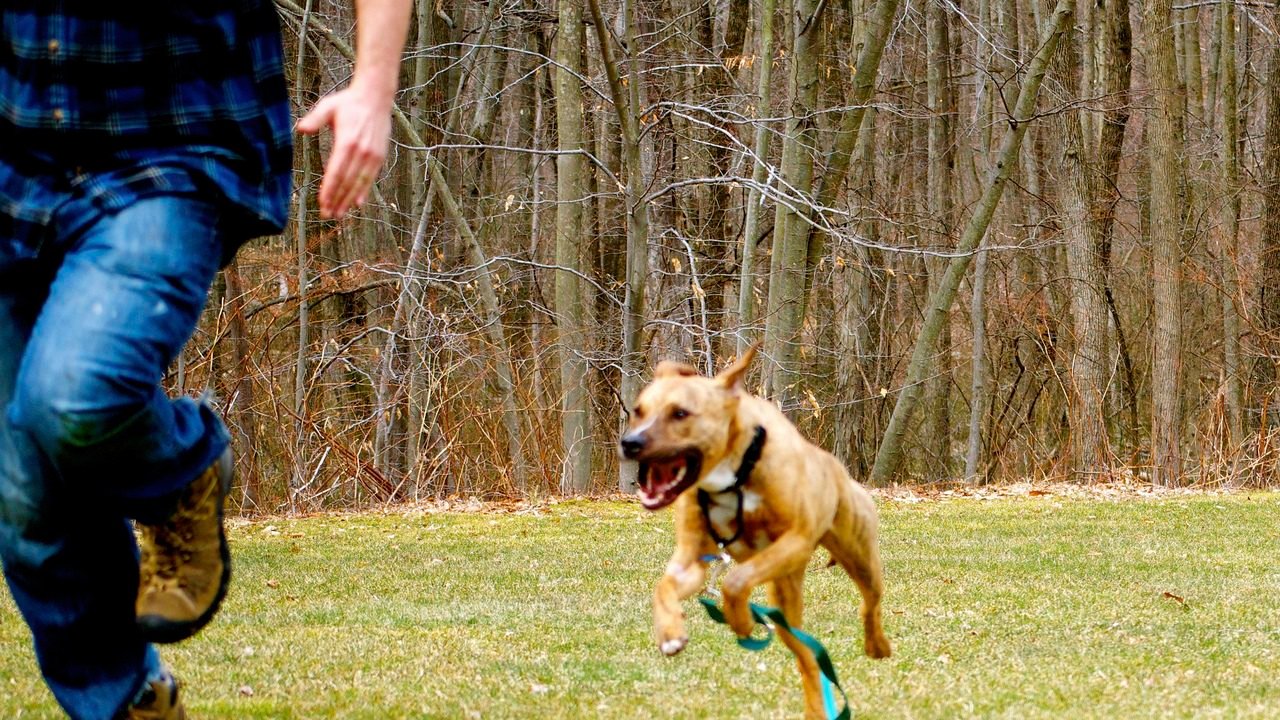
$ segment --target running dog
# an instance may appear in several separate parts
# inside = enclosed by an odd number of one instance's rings
[[[862,595],[860,614],[864,626],[866,655],[886,659],[892,650],[881,623],[882,569],[878,546],[878,516],[873,500],[833,455],[806,441],[775,404],[747,393],[742,380],[757,348],[753,347],[716,377],[703,377],[687,365],[664,361],[656,367],[653,381],[640,392],[619,445],[623,459],[639,462],[638,493],[642,506],[652,511],[674,504],[676,516],[676,548],[654,593],[653,606],[656,640],[661,653],[673,657],[689,642],[681,602],[698,592],[706,580],[706,557],[717,554],[721,546],[736,562],[724,577],[721,589],[727,623],[739,637],[750,636],[754,626],[748,603],[753,587],[769,582],[769,601],[781,609],[791,626],[801,628],[803,608],[802,588],[806,566],[820,544],[850,576]],[[777,634],[798,658],[808,718],[824,718],[819,668],[810,650],[781,628]]]

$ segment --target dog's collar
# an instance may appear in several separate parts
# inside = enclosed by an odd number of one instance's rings
[[[735,483],[733,488],[739,488],[746,483],[761,456],[763,447],[767,437],[767,433],[763,426],[756,426],[752,441],[744,453],[742,461],[735,475]]]
[[[733,535],[727,539],[720,536],[715,529],[710,517],[711,493],[699,488],[697,494],[698,503],[702,511],[708,532],[713,540],[722,548],[736,542],[742,535],[745,527],[743,518],[744,508],[742,487],[748,480],[756,464],[760,458],[767,434],[763,426],[756,426],[752,441],[744,453],[741,463],[735,475],[734,484],[714,494],[721,494],[731,492],[737,496],[735,530]]]

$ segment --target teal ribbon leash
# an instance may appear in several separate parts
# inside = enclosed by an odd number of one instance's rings
[[[826,649],[816,638],[800,630],[792,628],[780,609],[750,602],[749,607],[754,620],[767,630],[763,637],[739,637],[736,642],[748,651],[757,652],[769,646],[773,636],[773,628],[781,628],[795,637],[812,652],[820,669],[822,694],[827,717],[833,720],[851,720],[851,714],[846,694],[840,685],[834,666]],[[697,599],[713,622],[728,625],[723,613],[712,598],[704,596]],[[842,709],[837,714],[835,694],[837,690],[842,698]],[[711,555],[710,560],[721,560],[723,556]]]

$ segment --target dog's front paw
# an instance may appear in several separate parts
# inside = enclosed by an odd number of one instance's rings
[[[671,657],[682,651],[688,643],[688,635],[686,631],[683,614],[675,614],[670,616],[658,618],[655,628],[655,636],[659,649],[664,656]]]
[[[670,657],[674,656],[679,653],[687,646],[688,640],[687,636],[682,635],[678,637],[662,640],[659,643],[659,649],[665,656]]]

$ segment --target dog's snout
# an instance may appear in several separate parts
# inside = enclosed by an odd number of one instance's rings
[[[640,433],[629,433],[622,436],[619,443],[621,452],[624,457],[628,459],[634,459],[639,456],[646,444],[645,437]]]

